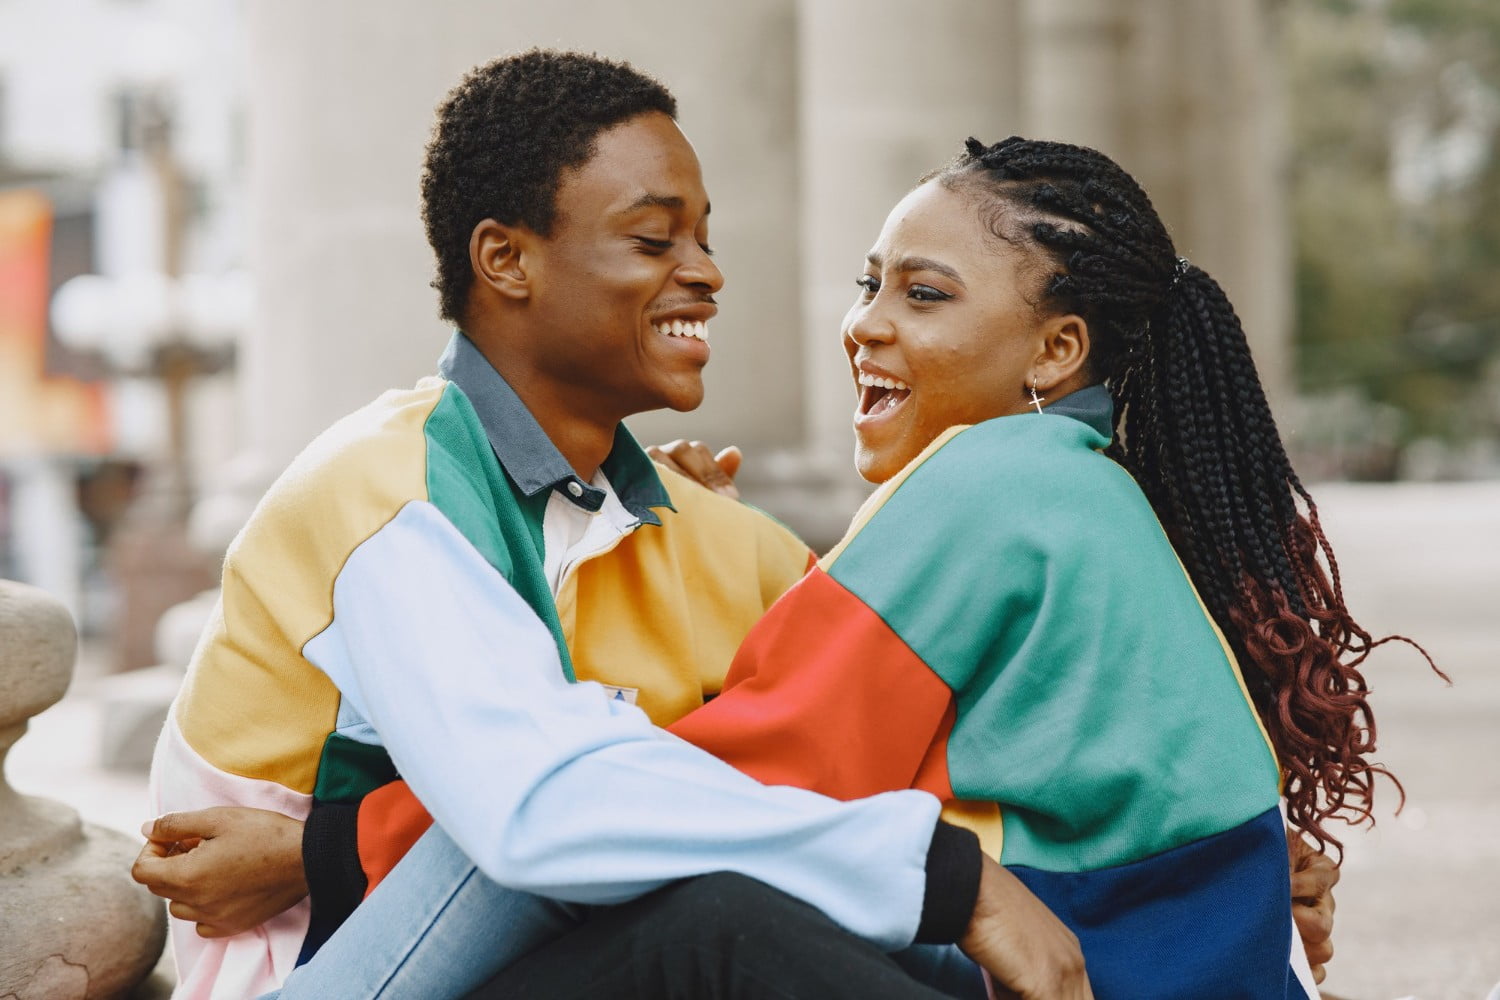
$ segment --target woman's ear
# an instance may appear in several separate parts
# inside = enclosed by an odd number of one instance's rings
[[[528,272],[530,231],[520,227],[508,226],[493,219],[485,219],[477,224],[471,234],[469,249],[470,260],[476,283],[492,290],[503,297],[516,300],[530,298],[530,276]]]
[[[1047,319],[1043,324],[1041,352],[1033,365],[1035,382],[1039,391],[1052,391],[1063,385],[1070,391],[1077,387],[1070,384],[1088,376],[1087,363],[1090,351],[1088,323],[1078,314],[1065,314]]]

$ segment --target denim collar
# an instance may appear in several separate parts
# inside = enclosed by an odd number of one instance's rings
[[[455,332],[437,365],[442,376],[457,385],[473,406],[495,454],[508,476],[530,498],[550,488],[579,507],[594,513],[602,507],[606,493],[579,477],[507,382],[462,331]],[[612,448],[601,468],[625,509],[645,523],[660,525],[661,521],[652,508],[663,507],[675,510],[652,462],[622,423],[616,430]]]
[[[1044,411],[1050,414],[1071,417],[1084,423],[1108,439],[1113,438],[1113,401],[1107,387],[1102,384],[1096,384],[1069,394],[1044,407]]]

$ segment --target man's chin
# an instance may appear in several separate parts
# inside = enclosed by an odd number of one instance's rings
[[[670,409],[677,412],[690,412],[702,405],[705,397],[705,390],[701,378],[694,384],[678,386],[674,387],[663,394],[661,408]]]

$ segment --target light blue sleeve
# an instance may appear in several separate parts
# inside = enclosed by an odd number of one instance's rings
[[[334,584],[334,621],[302,650],[378,733],[397,768],[437,821],[486,876],[503,885],[571,902],[616,904],[678,879],[716,871],[738,871],[815,905],[842,926],[888,950],[905,947],[915,936],[925,891],[925,861],[939,810],[937,799],[918,791],[900,791],[846,803],[790,787],[766,787],[654,725],[638,708],[607,697],[598,684],[566,682],[551,633],[513,588],[433,505],[414,501],[352,554]]]

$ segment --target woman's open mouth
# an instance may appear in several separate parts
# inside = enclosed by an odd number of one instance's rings
[[[857,416],[862,419],[872,419],[887,415],[901,406],[911,394],[911,389],[907,384],[898,379],[877,376],[861,371],[856,378],[861,388]]]

